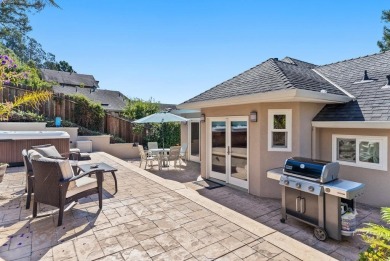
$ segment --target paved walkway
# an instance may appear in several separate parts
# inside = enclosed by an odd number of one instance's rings
[[[119,184],[119,192],[113,196],[114,184],[111,175],[107,175],[104,182],[104,197],[103,210],[99,212],[96,196],[83,199],[65,212],[63,227],[57,227],[57,210],[46,205],[40,204],[39,218],[31,219],[32,210],[26,210],[24,190],[25,178],[22,168],[10,168],[0,186],[0,258],[6,260],[164,260],[332,260],[332,258],[275,230],[204,197],[180,183],[163,179],[146,171],[140,169],[131,164],[104,153],[92,153],[92,162],[104,162],[118,168],[117,176]]]
[[[155,167],[146,170],[158,176],[168,180],[173,180],[182,183],[187,187],[195,190],[201,195],[228,208],[233,210],[299,241],[318,250],[339,260],[357,260],[360,252],[365,249],[366,245],[359,236],[349,237],[343,237],[341,241],[336,241],[328,238],[325,242],[318,241],[313,235],[313,227],[302,223],[292,219],[288,219],[285,225],[280,222],[280,200],[276,199],[262,198],[251,195],[244,191],[226,186],[211,190],[205,189],[201,186],[192,183],[200,178],[200,163],[189,162],[181,167],[182,169],[170,167],[160,171]],[[358,210],[358,219],[360,226],[364,223],[369,222],[382,223],[380,219],[380,212],[378,208],[374,208],[363,204],[357,204]],[[139,167],[139,161],[133,159],[128,161]],[[142,168],[145,168],[143,163]]]

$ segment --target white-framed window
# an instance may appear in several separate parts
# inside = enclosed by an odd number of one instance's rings
[[[292,109],[268,109],[268,151],[291,151],[292,143]]]
[[[380,170],[387,171],[387,137],[383,136],[368,136],[346,135],[341,135],[334,134],[332,137],[332,160],[338,162],[343,165],[346,165]]]

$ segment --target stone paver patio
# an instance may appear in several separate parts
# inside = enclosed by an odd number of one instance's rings
[[[227,197],[226,187],[208,191],[203,189],[204,194],[214,193],[217,197],[199,195],[200,191],[188,188],[185,184],[165,179],[136,167],[131,164],[104,153],[92,153],[92,162],[104,162],[118,169],[117,175],[119,186],[118,193],[114,195],[114,183],[111,175],[105,175],[103,208],[100,212],[97,205],[97,196],[88,197],[69,207],[64,216],[63,226],[57,227],[57,210],[40,203],[39,218],[31,219],[32,210],[25,210],[26,195],[24,193],[25,180],[23,168],[10,168],[0,186],[0,259],[11,260],[176,260],[332,260],[332,258],[311,247],[291,238],[280,232],[239,213],[231,208],[227,208],[222,200],[221,204],[214,202]],[[231,193],[231,198],[237,201],[240,194]],[[269,212],[276,211],[269,200]],[[264,223],[269,222],[277,214],[272,214]]]
[[[359,236],[349,237],[343,237],[341,241],[328,239],[324,242],[319,241],[313,237],[313,227],[302,223],[290,218],[285,224],[280,222],[280,200],[276,199],[262,198],[251,195],[244,191],[227,186],[211,190],[205,189],[201,186],[192,183],[200,178],[200,163],[188,162],[188,164],[183,164],[182,169],[170,167],[159,171],[156,167],[150,168],[148,166],[146,170],[165,179],[173,180],[182,183],[187,187],[195,190],[201,195],[250,218],[297,240],[339,260],[357,260],[360,252],[366,248],[366,245]],[[369,222],[382,223],[379,209],[362,204],[357,204],[358,210],[358,221],[361,227],[365,223]],[[139,161],[133,159],[128,161],[139,167]]]

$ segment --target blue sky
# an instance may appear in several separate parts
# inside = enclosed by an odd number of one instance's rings
[[[39,41],[46,50],[56,54],[58,60],[67,60],[78,73],[93,74],[103,89],[119,90],[129,97],[151,98],[164,103],[180,103],[272,57],[283,58],[287,56],[318,64],[324,64],[379,52],[376,41],[381,38],[384,24],[380,19],[382,9],[390,9],[390,5],[384,1],[331,0],[325,1],[302,0],[298,1],[284,0],[275,1],[247,0],[142,0],[137,1],[121,0],[110,1],[74,0],[56,0],[62,9],[50,8],[31,16],[32,31],[31,35]]]

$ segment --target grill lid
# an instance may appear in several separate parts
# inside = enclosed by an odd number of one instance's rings
[[[293,157],[286,160],[284,168],[284,172],[286,175],[290,175],[310,180],[321,183],[325,183],[334,180],[338,178],[339,167],[339,163],[320,160],[316,160],[308,158],[300,157]]]

